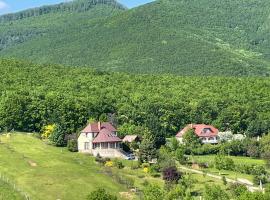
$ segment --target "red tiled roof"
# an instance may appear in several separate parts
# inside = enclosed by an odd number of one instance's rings
[[[116,129],[111,123],[107,122],[94,122],[96,123],[91,123],[86,126],[81,132],[84,133],[89,133],[93,132],[97,133],[100,132],[101,129],[105,128],[112,132],[116,132],[117,131]]]
[[[183,129],[177,133],[176,137],[182,137],[188,130],[193,129],[194,129],[194,132],[200,137],[208,137],[217,136],[219,131],[219,130],[215,128],[215,127],[211,125],[199,124],[190,124],[188,125]]]
[[[112,142],[122,142],[122,140],[111,131],[105,128],[103,128],[103,130],[102,128],[96,138],[94,138],[93,143],[97,143]]]

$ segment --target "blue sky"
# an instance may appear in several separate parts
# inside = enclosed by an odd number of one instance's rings
[[[10,12],[14,12],[22,10],[29,8],[35,7],[43,5],[61,3],[59,2],[69,1],[67,0],[0,0],[0,14],[8,13]],[[120,0],[118,1],[130,8],[138,6],[149,2],[153,1],[155,0]]]

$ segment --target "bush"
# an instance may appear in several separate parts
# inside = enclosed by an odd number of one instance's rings
[[[78,148],[77,141],[73,139],[71,140],[69,140],[67,144],[67,149],[71,152],[77,152],[78,150]]]
[[[223,155],[220,155],[220,154],[216,156],[215,159],[215,168],[219,170],[233,170],[235,168],[234,161],[230,158]]]
[[[232,191],[233,196],[237,197],[241,195],[243,193],[247,191],[247,187],[245,185],[237,183],[233,183],[235,184],[231,184],[230,187],[230,191]]]
[[[182,175],[177,169],[174,165],[173,167],[170,167],[166,168],[162,171],[163,179],[166,183],[173,184],[177,184],[180,179],[181,179]]]
[[[123,163],[119,160],[116,160],[114,165],[119,169],[123,169],[124,167]]]
[[[87,200],[117,200],[117,197],[110,194],[104,189],[97,189],[99,190],[93,191],[89,196],[88,194]]]
[[[211,185],[211,186],[206,185],[204,195],[204,199],[209,200],[228,200],[229,198],[228,194],[224,191],[222,190],[220,186],[215,185]]]

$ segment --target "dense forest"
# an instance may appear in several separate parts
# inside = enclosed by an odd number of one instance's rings
[[[53,65],[40,65],[4,59],[0,61],[0,95],[0,130],[39,131],[45,125],[56,123],[61,125],[67,133],[72,133],[77,131],[86,124],[89,119],[98,119],[102,116],[109,116],[120,129],[124,127],[141,126],[147,127],[155,134],[173,135],[181,128],[189,123],[207,123],[215,125],[222,131],[231,130],[235,133],[244,133],[250,136],[262,135],[270,130],[270,89],[270,78],[236,78],[214,77],[181,77],[170,75],[157,76],[153,75],[136,75],[121,73],[100,72],[87,67],[68,67]]]
[[[117,2],[118,1],[112,0],[75,0],[77,1],[65,2],[67,3],[62,3],[55,5],[42,6],[42,7],[30,9],[16,13],[8,14],[1,16],[0,17],[0,22],[11,22],[13,21],[31,17],[35,17],[51,13],[64,12],[83,12],[87,11],[91,9],[95,6],[100,4],[101,5],[108,5],[115,8],[120,9],[127,9],[122,5]]]
[[[0,56],[8,57],[26,58],[39,63],[57,63],[67,65],[91,66],[103,70],[122,72],[145,73],[155,74],[168,73],[182,75],[200,75],[247,76],[270,76],[270,59],[269,14],[270,2],[266,0],[229,0],[225,1],[219,0],[203,0],[199,2],[194,0],[161,0],[136,8],[129,10],[112,0],[108,1],[77,0],[72,2],[29,10],[15,14],[0,17]]]

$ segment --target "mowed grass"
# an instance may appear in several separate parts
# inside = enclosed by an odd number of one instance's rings
[[[208,163],[210,167],[211,168],[204,169],[205,172],[217,175],[227,176],[225,177],[232,179],[236,180],[237,178],[246,179],[252,182],[254,177],[253,175],[246,174],[238,172],[227,170],[218,170],[213,167],[214,165],[215,155],[206,155],[202,156],[193,156],[189,159],[202,163]],[[264,160],[251,158],[249,157],[235,156],[229,156],[234,162],[237,165],[256,165],[265,166],[266,164],[266,162]]]
[[[0,200],[24,200],[23,196],[14,190],[11,185],[8,184],[0,180]]]
[[[28,134],[12,134],[10,138],[6,136],[0,136],[1,141],[0,146],[0,173],[8,177],[22,190],[29,195],[31,199],[40,200],[54,200],[58,199],[65,200],[81,200],[86,199],[87,195],[97,188],[104,188],[111,193],[117,195],[125,190],[124,186],[114,182],[110,177],[104,174],[102,168],[94,162],[94,158],[90,156],[77,153],[72,153],[63,148],[58,148],[48,145]]]

